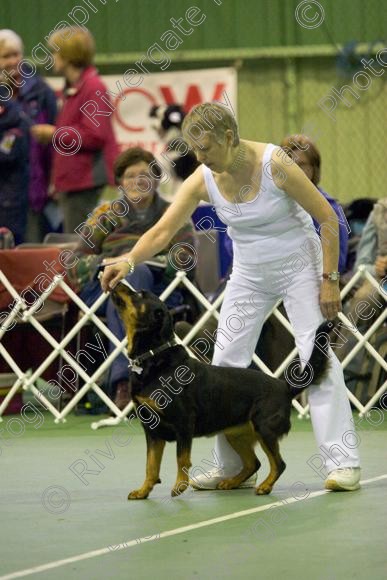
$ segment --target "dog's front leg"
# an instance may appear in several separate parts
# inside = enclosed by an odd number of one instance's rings
[[[146,432],[147,448],[147,453],[146,476],[145,480],[141,488],[133,491],[129,493],[128,498],[129,500],[134,499],[146,499],[156,483],[160,483],[159,474],[162,457],[165,445],[165,441],[160,439],[152,439]]]
[[[173,488],[172,487],[171,493],[172,497],[176,497],[185,491],[189,485],[189,479],[188,475],[191,465],[191,455],[192,437],[188,436],[183,437],[185,438],[177,438],[177,465],[178,469],[177,474],[177,478]]]

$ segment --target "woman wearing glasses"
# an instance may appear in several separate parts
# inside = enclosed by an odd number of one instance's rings
[[[114,174],[116,182],[122,195],[114,201],[103,203],[94,210],[78,233],[80,240],[76,253],[77,261],[68,273],[70,281],[82,300],[90,307],[103,292],[98,278],[99,268],[103,259],[118,256],[130,250],[142,235],[155,225],[165,212],[170,204],[159,196],[157,188],[163,173],[152,153],[138,147],[123,151],[114,163]],[[188,254],[194,246],[193,227],[189,219],[179,230],[168,245],[157,255],[162,256],[169,254],[170,261],[165,259],[166,268],[141,264],[127,279],[133,287],[139,290],[148,290],[160,294],[175,276],[176,270],[173,264],[194,262],[194,256]],[[122,409],[129,401],[128,385],[129,377],[127,357],[120,355],[112,362],[109,381],[117,406]],[[123,326],[114,306],[109,299],[103,303],[96,314],[106,316],[108,328],[121,340],[125,335]],[[177,290],[167,299],[167,304],[172,307],[182,304],[182,294]]]

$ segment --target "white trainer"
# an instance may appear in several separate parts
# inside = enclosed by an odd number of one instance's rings
[[[189,483],[194,490],[216,490],[219,483],[228,477],[232,477],[232,475],[226,475],[223,469],[219,468],[217,469],[210,470],[204,474],[203,473],[199,475],[189,479]],[[255,487],[257,475],[255,473],[239,485],[238,489],[241,488],[250,488]]]
[[[360,481],[361,471],[359,467],[354,468],[342,468],[334,470],[329,473],[327,478],[325,482],[325,489],[335,491],[354,491],[360,489]]]

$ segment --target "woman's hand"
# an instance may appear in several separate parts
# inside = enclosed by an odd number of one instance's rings
[[[325,318],[329,320],[333,320],[342,309],[340,295],[340,291],[338,282],[323,279],[320,291],[320,308],[322,313]]]
[[[129,272],[133,270],[133,265],[125,258],[112,258],[103,260],[102,264],[105,265],[100,282],[101,282],[101,286],[104,292],[107,292],[112,290],[120,280],[127,276]]]
[[[30,130],[31,134],[35,140],[42,144],[46,144],[50,143],[54,134],[55,130],[55,126],[48,124],[38,124],[31,126]]]

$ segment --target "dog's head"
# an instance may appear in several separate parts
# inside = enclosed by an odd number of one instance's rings
[[[166,306],[159,298],[149,291],[135,291],[123,283],[118,283],[112,292],[112,299],[117,309],[125,327],[128,340],[128,353],[134,355],[139,355],[147,350],[157,348],[168,341],[173,339],[173,326],[171,316]]]

